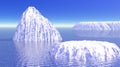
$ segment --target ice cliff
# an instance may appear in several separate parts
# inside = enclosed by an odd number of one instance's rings
[[[120,29],[120,22],[118,21],[108,21],[104,22],[81,22],[75,25],[73,28],[77,33],[79,36],[83,36],[96,37],[120,37],[120,33],[119,35]]]
[[[100,67],[105,64],[115,62],[116,59],[120,57],[120,50],[118,46],[116,44],[108,42],[102,41],[88,41],[84,40],[82,41],[69,41],[58,43],[55,45],[54,46],[50,52],[51,56],[54,58],[51,58],[55,61],[56,65],[66,65],[71,67],[72,66],[81,67],[85,66],[83,67],[88,67],[85,65],[89,65],[87,66],[91,65],[91,67],[93,66]]]
[[[17,27],[15,34],[13,38],[13,40],[22,41],[39,41],[43,40],[48,41],[61,41],[62,39],[60,34],[54,26],[50,23],[48,19],[43,16],[42,15],[35,7],[30,6],[30,8],[29,6],[27,10],[26,8],[26,10],[23,14],[20,22]]]

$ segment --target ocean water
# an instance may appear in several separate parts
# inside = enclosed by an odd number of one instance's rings
[[[85,66],[72,66],[60,65],[56,65],[51,58],[49,52],[50,48],[54,45],[53,44],[52,42],[46,42],[48,43],[44,42],[16,42],[12,40],[13,34],[14,36],[15,28],[0,28],[0,67],[120,67],[120,63],[119,63],[120,61],[115,61],[114,64],[108,65],[109,64],[105,64],[102,66],[89,66],[91,65]],[[106,41],[111,42],[117,44],[120,48],[120,38],[118,37],[92,37],[82,36],[78,36],[72,28],[58,28],[58,29],[60,32],[63,39],[63,41],[80,40],[91,40],[102,41]]]

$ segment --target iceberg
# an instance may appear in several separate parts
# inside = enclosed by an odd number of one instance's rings
[[[87,66],[92,67],[104,67],[104,63],[105,65],[109,64],[108,65],[112,64],[111,65],[120,58],[120,50],[118,46],[116,44],[104,41],[96,41],[85,40],[81,41],[69,41],[58,43],[55,44],[57,45],[54,45],[50,52],[50,54],[52,58],[53,59],[55,64],[60,66],[64,65],[72,67],[89,67]]]
[[[17,27],[16,31],[14,35],[13,40],[20,41],[39,41],[43,40],[48,41],[61,41],[62,39],[61,35],[60,34],[56,28],[50,23],[48,19],[43,16],[35,7],[30,6],[30,7],[27,8],[29,9],[26,9],[22,16],[21,20]]]
[[[118,21],[107,21],[105,22],[81,22],[77,24],[73,27],[74,31],[80,36],[93,37],[120,37],[120,33],[119,35],[120,29],[120,22]]]

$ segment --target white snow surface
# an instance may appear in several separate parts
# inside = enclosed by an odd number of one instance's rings
[[[120,21],[106,21],[108,22],[104,21],[106,22],[81,22],[75,25],[73,28],[78,35],[81,36],[95,37],[120,37],[120,33],[119,35],[120,29]]]
[[[82,41],[69,41],[58,43],[55,45],[54,46],[51,51],[52,52],[50,52],[52,56],[56,63],[56,64],[60,64],[73,65],[79,65],[77,66],[83,65],[94,64],[92,65],[97,64],[111,63],[115,61],[114,60],[119,58],[120,56],[120,50],[118,46],[116,44],[108,42],[102,41],[90,41],[84,40]]]
[[[22,41],[39,41],[43,40],[50,41],[61,41],[62,39],[61,35],[60,34],[54,26],[50,23],[48,19],[43,16],[42,15],[35,7],[31,6],[30,7],[29,6],[27,10],[26,8],[26,10],[23,14],[20,22],[17,27],[15,34],[13,38],[13,40]]]

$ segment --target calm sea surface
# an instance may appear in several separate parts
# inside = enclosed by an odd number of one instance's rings
[[[49,51],[53,44],[54,43],[48,42],[16,42],[12,41],[12,38],[14,34],[15,30],[15,28],[0,28],[0,67],[71,67],[69,66],[63,66],[65,65],[58,66],[53,63],[53,60],[50,59]],[[106,41],[111,42],[117,44],[120,48],[120,38],[114,37],[116,38],[102,37],[86,37],[78,36],[72,28],[58,28],[59,32],[60,32],[63,39],[63,41],[78,40],[89,40]],[[107,65],[103,66],[85,66],[88,67],[120,67],[120,65],[119,61],[117,61],[111,66]],[[74,67],[82,67],[80,66],[71,66]],[[41,44],[43,45],[40,45]]]

